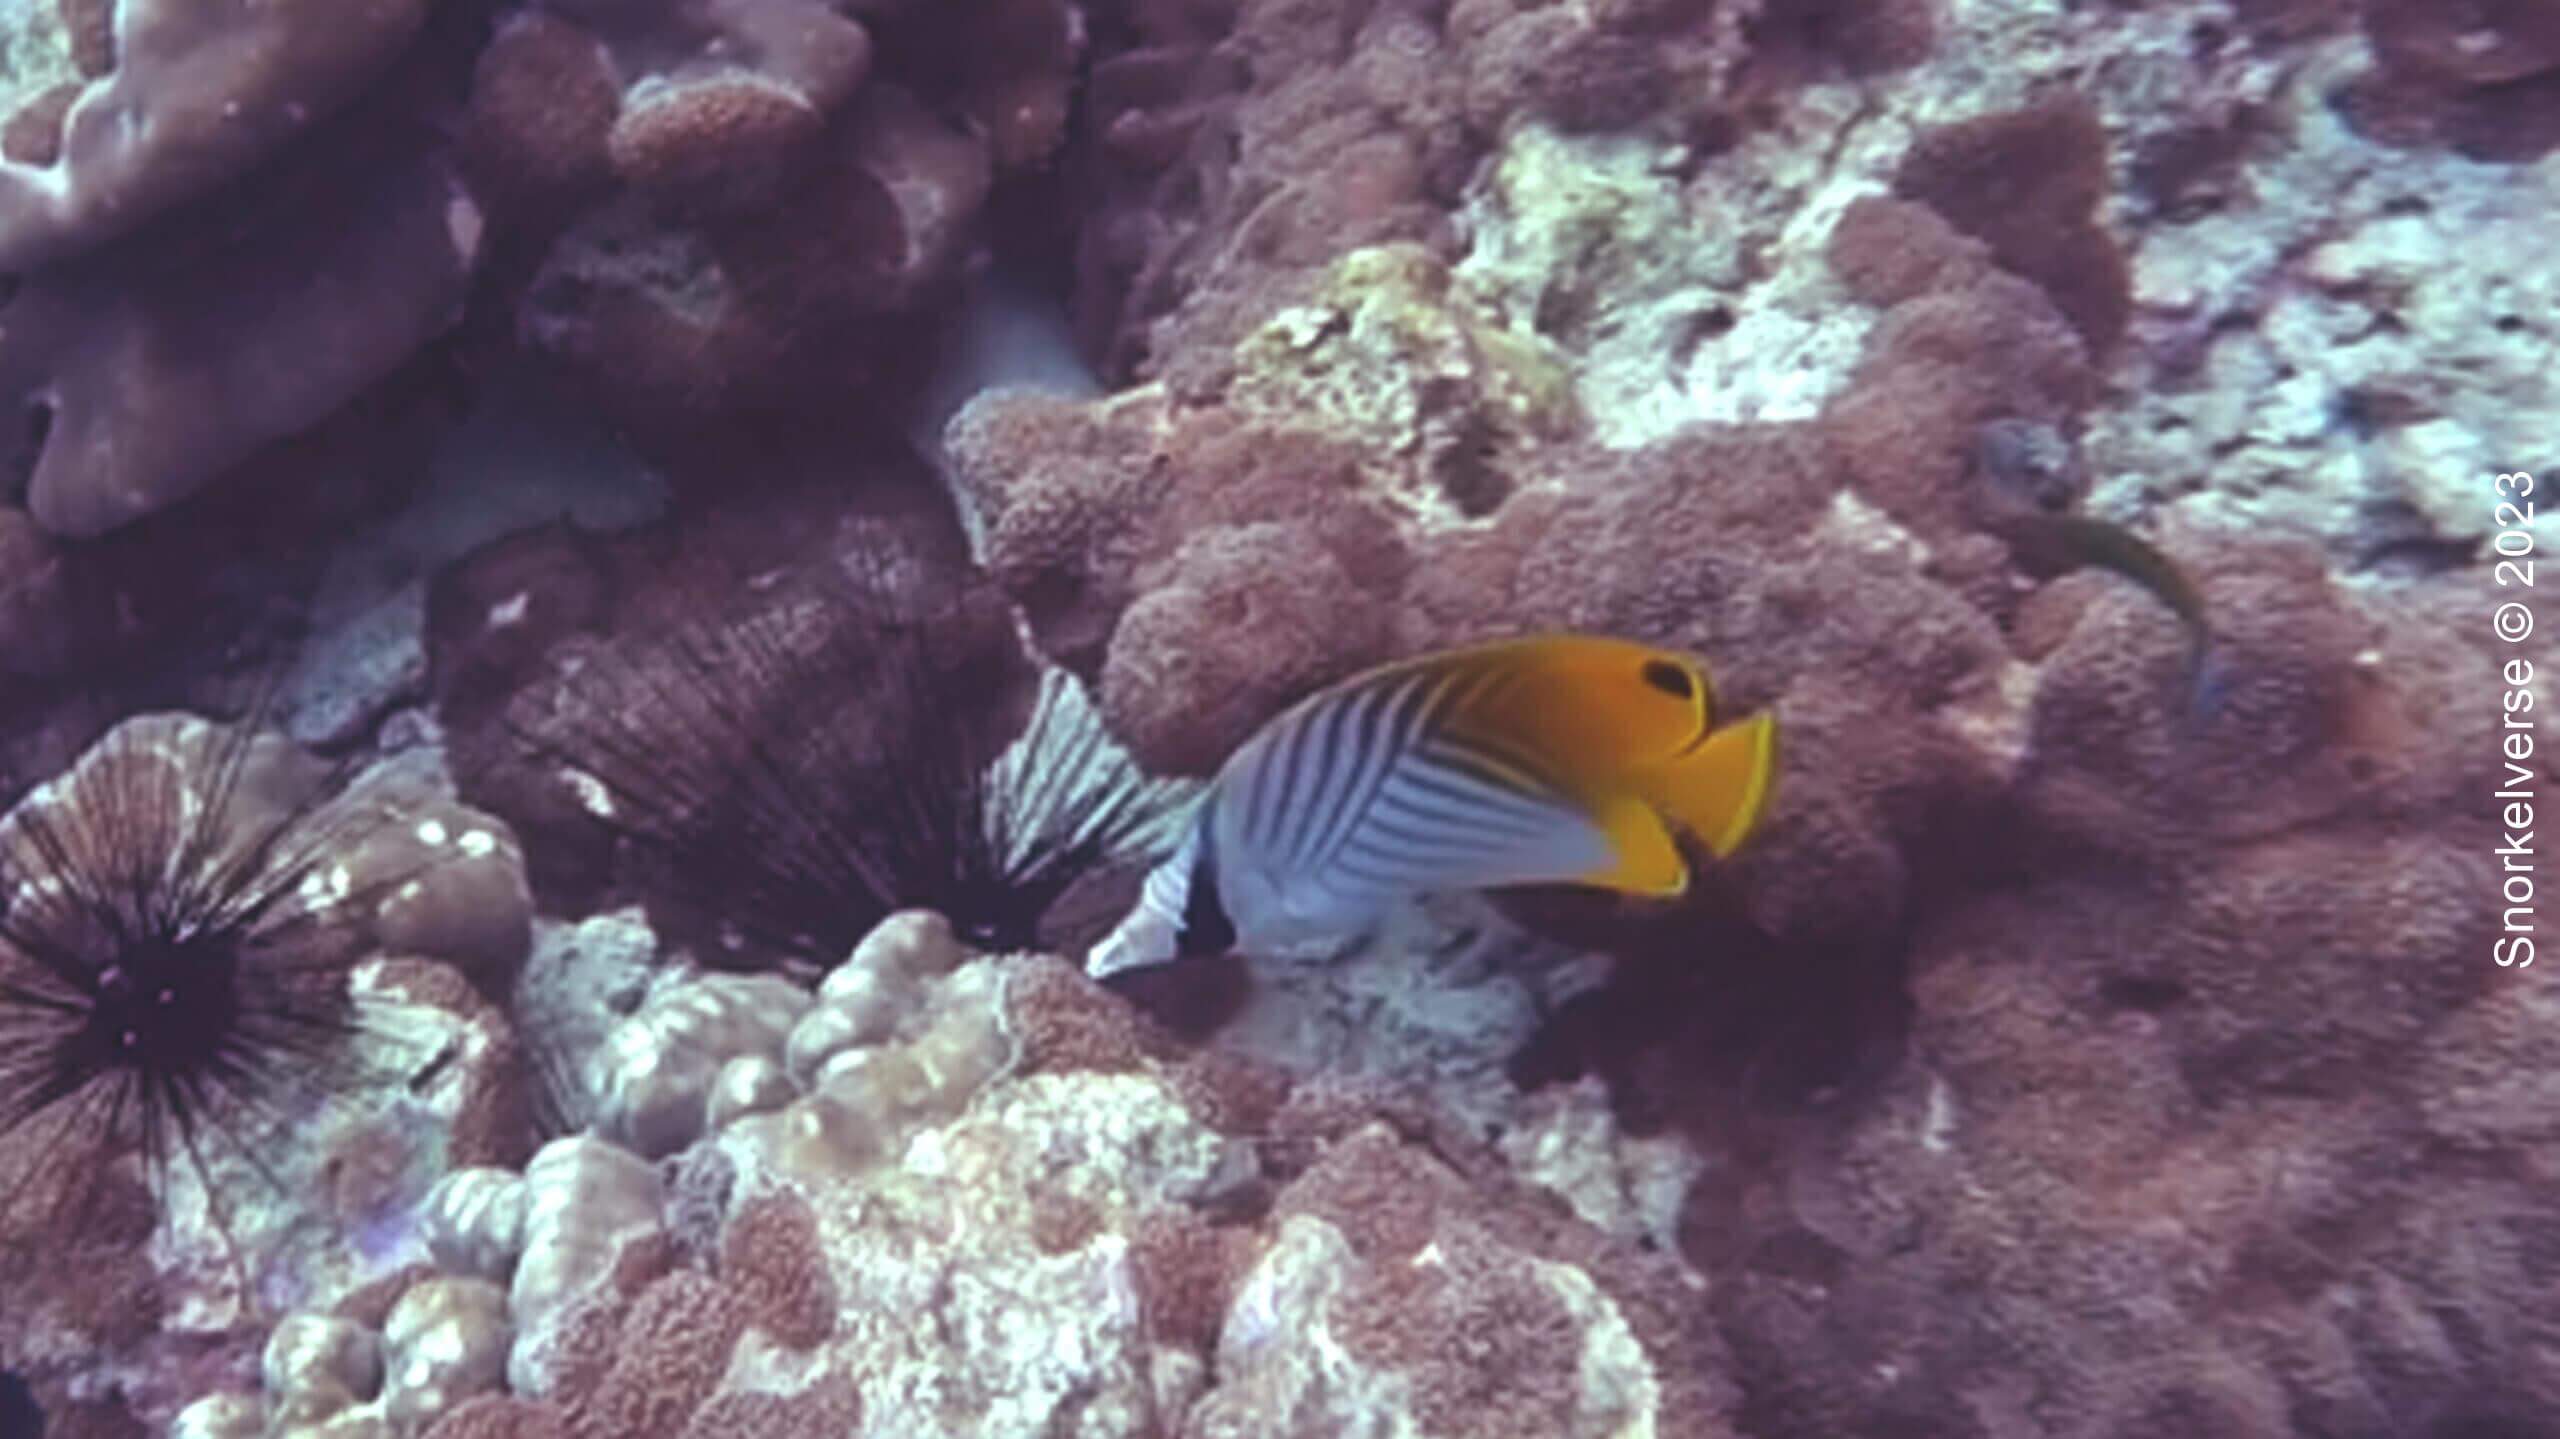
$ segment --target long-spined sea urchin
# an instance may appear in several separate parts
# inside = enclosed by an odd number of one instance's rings
[[[649,882],[708,925],[707,964],[832,966],[888,912],[917,906],[944,912],[964,940],[989,950],[1041,947],[1060,897],[1115,861],[1144,859],[1182,798],[1179,786],[1145,777],[1110,738],[1074,680],[1029,660],[993,587],[969,581],[922,599],[886,557],[860,555],[843,568],[798,572],[740,600],[705,602],[706,619],[659,638],[592,651],[570,664],[550,719],[515,732],[584,795],[584,807],[645,859]]]
[[[220,726],[191,716],[165,714],[134,717],[111,729],[67,772],[33,789],[0,823],[0,1143],[26,1166],[0,1185],[0,1214],[30,1191],[70,1204],[119,1157],[139,1153],[155,1179],[182,1155],[204,1171],[203,1141],[218,1137],[251,1157],[302,1099],[326,1097],[357,1027],[346,988],[352,949],[337,918],[347,897],[332,890],[333,860],[359,821],[332,807],[340,774],[252,725]]]

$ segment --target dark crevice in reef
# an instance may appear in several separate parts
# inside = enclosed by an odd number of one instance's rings
[[[1569,939],[1596,921],[1610,929],[1616,968],[1607,982],[1564,1003],[1510,1062],[1509,1076],[1525,1090],[1595,1074],[1603,1080],[1621,1123],[1633,1134],[1679,1128],[1720,1146],[1764,1119],[1804,1110],[1891,1072],[1899,1062],[1911,1013],[1904,942],[1820,946],[1780,944],[1735,915],[1668,914],[1629,921],[1601,897],[1557,892],[1522,897],[1513,904],[1533,926]]]
[[[13,1370],[0,1370],[0,1439],[39,1439],[45,1432],[45,1415],[35,1399],[26,1380]]]

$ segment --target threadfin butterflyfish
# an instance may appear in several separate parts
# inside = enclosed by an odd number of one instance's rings
[[[1765,711],[1719,728],[1708,673],[1694,658],[1645,645],[1593,635],[1553,634],[1493,642],[1388,664],[1318,691],[1272,720],[1235,751],[1204,790],[1173,853],[1147,874],[1137,905],[1086,960],[1093,974],[1232,950],[1252,955],[1365,930],[1396,903],[1427,893],[1567,882],[1652,898],[1684,894],[1693,878],[1678,832],[1719,860],[1746,843],[1767,809],[1776,762],[1776,723]]]

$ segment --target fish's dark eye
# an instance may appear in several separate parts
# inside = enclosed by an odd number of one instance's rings
[[[1688,699],[1695,697],[1695,689],[1687,670],[1669,661],[1657,659],[1646,662],[1642,670],[1642,677],[1649,686],[1677,698]]]

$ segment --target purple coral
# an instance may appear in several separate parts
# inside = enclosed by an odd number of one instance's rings
[[[1041,164],[1057,143],[1082,35],[1069,8],[1052,0],[985,0],[952,11],[850,15],[817,0],[705,0],[623,7],[562,0],[508,18],[480,62],[466,121],[474,171],[529,225],[525,238],[538,253],[519,298],[519,338],[563,364],[645,435],[673,442],[742,414],[806,408],[866,375],[886,374],[902,342],[915,339],[968,244],[997,174]]]
[[[455,320],[482,236],[480,211],[438,164],[415,157],[356,154],[349,161],[369,168],[310,177],[319,184],[274,184],[253,192],[255,202],[305,205],[292,223],[264,224],[241,236],[217,240],[188,267],[137,263],[122,250],[39,270],[0,309],[0,390],[38,416],[40,439],[26,493],[30,512],[48,531],[71,536],[96,536],[169,505],[274,440],[317,424]]]
[[[205,7],[126,0],[110,7],[73,7],[94,22],[81,53],[91,77],[11,127],[12,158],[0,164],[0,265],[33,272],[0,309],[0,395],[35,416],[25,503],[38,522],[57,534],[92,537],[174,503],[271,442],[311,427],[388,373],[456,319],[481,241],[481,216],[399,109],[408,86],[391,77],[422,28],[426,7],[411,0],[371,0],[355,7]]]
[[[70,7],[86,79],[77,88],[39,102],[59,133],[20,139],[44,160],[0,162],[0,269],[24,270],[88,251],[236,178],[355,98],[396,60],[425,22],[426,0],[366,0],[352,5],[298,0],[249,6],[202,5],[169,0],[104,0]]]

